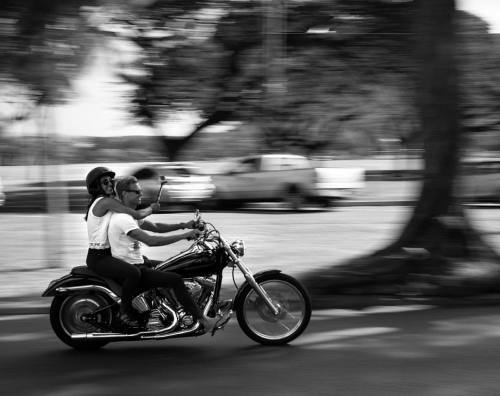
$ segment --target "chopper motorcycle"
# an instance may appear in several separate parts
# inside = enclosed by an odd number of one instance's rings
[[[218,319],[212,334],[223,328],[235,314],[240,327],[249,338],[263,345],[283,345],[297,338],[307,328],[311,314],[311,302],[307,291],[296,279],[277,270],[268,270],[253,274],[242,260],[245,250],[243,240],[228,243],[211,223],[202,221],[197,210],[194,220],[203,225],[203,231],[190,247],[176,255],[158,264],[154,268],[161,271],[172,271],[180,274],[191,296],[205,314]],[[97,349],[110,342],[123,341],[158,340],[202,335],[206,333],[200,323],[183,309],[170,289],[157,287],[153,289],[139,291],[131,303],[139,313],[141,326],[135,329],[125,329],[119,319],[120,285],[91,271],[86,265],[72,268],[69,274],[52,281],[41,296],[53,297],[50,309],[50,322],[55,333],[62,342],[76,349]],[[233,299],[221,300],[223,272],[227,268],[232,269],[233,280],[237,289]],[[238,288],[233,274],[237,268],[246,279]]]

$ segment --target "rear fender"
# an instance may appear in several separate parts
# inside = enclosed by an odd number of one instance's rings
[[[243,295],[242,291],[249,285],[249,281],[245,281],[241,287],[239,288],[237,293],[234,299],[233,306],[233,307],[237,307],[243,297],[241,296]],[[257,273],[253,275],[255,280],[258,282],[262,277],[269,275],[281,273],[281,270],[265,270]]]
[[[94,280],[78,277],[68,274],[58,279],[51,281],[48,287],[42,294],[43,297],[48,297],[60,294],[79,294],[86,293],[90,291],[97,292],[102,292],[114,301],[118,302],[120,301],[120,297],[106,285],[100,282]]]

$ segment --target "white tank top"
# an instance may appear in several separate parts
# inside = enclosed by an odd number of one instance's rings
[[[108,210],[102,217],[98,217],[93,214],[93,209],[97,202],[99,202],[103,197],[98,197],[93,203],[89,209],[88,213],[87,222],[87,227],[89,244],[89,248],[94,249],[105,249],[110,247],[108,236],[108,228],[112,212]]]

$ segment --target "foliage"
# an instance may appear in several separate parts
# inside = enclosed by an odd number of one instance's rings
[[[0,61],[0,77],[7,82],[17,82],[23,84],[36,98],[38,102],[49,103],[61,102],[70,89],[70,81],[80,70],[93,44],[86,22],[84,6],[88,7],[94,5],[94,0],[29,0],[20,2],[13,0],[3,0],[0,5],[2,20],[0,32],[0,46],[3,55]]]
[[[138,120],[155,127],[171,114],[184,109],[197,110],[206,122],[200,127],[228,120],[237,120],[257,126],[259,145],[266,150],[280,149],[319,154],[347,153],[361,155],[398,146],[408,148],[422,146],[414,109],[414,78],[413,51],[415,47],[414,2],[400,2],[357,0],[286,2],[286,10],[258,1],[183,1],[179,0],[129,1],[143,6],[131,7],[125,3],[112,0],[33,0],[20,2],[6,0],[1,3],[0,47],[5,55],[0,61],[0,78],[4,81],[25,85],[27,93],[38,101],[56,103],[67,99],[71,86],[71,81],[84,65],[94,45],[110,36],[119,36],[134,43],[140,50],[140,57],[121,71],[123,80],[136,86],[131,102],[131,112]],[[500,148],[496,137],[499,121],[498,114],[500,55],[495,36],[487,35],[485,24],[470,14],[457,13],[461,36],[465,129],[476,134],[469,147]],[[183,142],[167,140],[167,150],[174,151],[183,147]]]
[[[141,46],[144,57],[141,66],[146,77],[136,82],[138,86],[134,100],[134,113],[149,125],[155,125],[166,115],[178,109],[192,108],[200,111],[209,124],[227,120],[237,120],[258,125],[261,132],[261,146],[266,149],[282,149],[322,154],[342,151],[360,155],[387,148],[387,141],[399,141],[403,148],[421,145],[415,113],[413,88],[415,83],[413,53],[417,39],[414,23],[414,2],[346,1],[318,1],[308,2],[288,2],[286,10],[265,8],[257,1],[208,4],[197,13],[177,11],[176,18],[163,19],[163,9],[150,8],[147,15],[148,25],[167,34],[153,34],[147,30],[133,40]],[[474,132],[490,130],[497,124],[497,117],[483,117],[481,113],[491,114],[498,97],[496,78],[497,52],[483,22],[468,14],[457,13],[462,32],[464,87],[466,94],[466,128]],[[277,19],[286,18],[286,30],[281,39],[285,46],[281,56],[276,36],[281,33],[265,24]],[[269,87],[277,81],[277,88]]]

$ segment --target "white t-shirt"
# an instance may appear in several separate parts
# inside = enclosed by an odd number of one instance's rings
[[[128,232],[140,228],[139,224],[141,224],[143,220],[138,221],[128,214],[122,213],[112,213],[108,230],[108,237],[112,256],[131,264],[141,264],[144,262],[141,248],[142,243],[128,236]]]
[[[108,240],[108,228],[111,216],[111,212],[107,211],[102,217],[98,217],[93,214],[93,210],[95,206],[103,197],[98,197],[93,203],[89,209],[88,213],[87,222],[87,228],[89,244],[89,248],[94,249],[105,249],[110,247]]]

